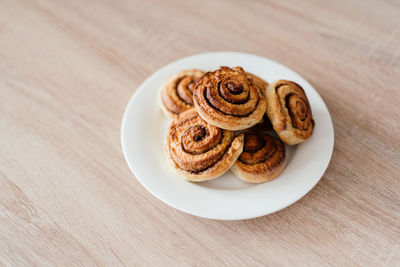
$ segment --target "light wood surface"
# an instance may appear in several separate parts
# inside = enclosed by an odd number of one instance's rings
[[[334,265],[395,266],[400,262],[400,3],[394,0],[288,1],[154,1],[78,1],[26,1],[0,0],[0,265],[68,266],[197,265],[255,266],[260,265]],[[272,215],[246,221],[214,221],[187,215],[160,202],[142,187],[126,165],[120,148],[120,124],[125,106],[138,85],[149,75],[167,63],[188,55],[215,50],[226,50],[248,52],[268,57],[289,66],[310,81],[323,97],[332,115],[335,129],[335,148],[331,163],[323,178],[313,190],[297,203]]]

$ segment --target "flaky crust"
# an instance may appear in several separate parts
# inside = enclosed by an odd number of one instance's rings
[[[314,123],[310,105],[304,91],[301,86],[293,82],[285,80],[280,80],[273,83],[268,86],[266,95],[267,97],[267,114],[271,122],[274,129],[279,136],[281,140],[287,144],[292,145],[302,142],[310,137],[313,133]]]
[[[235,133],[230,131],[221,129],[211,125],[202,119],[193,108],[182,113],[173,121],[168,130],[165,143],[164,151],[170,167],[187,180],[194,182],[200,182],[213,179],[218,177],[224,173],[232,166],[239,156],[243,149],[244,134],[241,134],[235,137]]]
[[[285,166],[286,155],[285,150],[285,144],[281,141],[265,134],[245,133],[244,148],[242,153],[231,169],[232,172],[242,180],[249,183],[261,183],[269,181],[277,177],[281,173]]]
[[[267,88],[268,86],[270,84],[261,78],[251,73],[247,72],[246,73],[249,79],[252,79],[254,85],[258,87],[264,96],[266,93]]]
[[[197,111],[202,118],[209,123],[223,129],[232,130],[240,130],[248,128],[260,121],[266,109],[266,100],[262,87],[266,85],[261,82],[261,78],[251,74],[246,73],[241,67],[232,68],[226,67],[222,67],[214,72],[208,72],[198,80],[193,93],[194,99],[194,104]]]
[[[165,114],[172,119],[176,118],[178,114],[193,107],[193,90],[194,86],[197,81],[204,73],[203,71],[194,69],[192,70],[183,70],[168,78],[163,86],[161,90],[161,107]]]

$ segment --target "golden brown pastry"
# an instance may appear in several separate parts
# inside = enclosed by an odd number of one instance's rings
[[[183,70],[168,78],[161,90],[161,105],[163,110],[167,116],[173,119],[180,113],[193,107],[193,89],[196,82],[205,72],[198,70]]]
[[[271,122],[274,129],[279,136],[281,140],[287,144],[292,145],[297,144],[309,138],[313,134],[314,122],[310,106],[304,91],[301,86],[293,82],[285,80],[279,80],[269,85],[267,89],[267,99],[268,105],[267,110],[267,114]]]
[[[251,73],[247,72],[246,72],[249,79],[252,79],[254,85],[260,89],[265,96],[266,90],[269,84],[266,81],[259,77]]]
[[[165,149],[165,153],[170,167],[190,181],[199,182],[216,178],[226,172],[234,163],[239,156],[243,149],[243,134],[236,136],[234,132],[228,130],[224,130],[209,124],[200,117],[194,108],[182,113],[173,121],[168,130],[166,138]]]
[[[280,174],[285,165],[285,144],[281,141],[265,134],[245,133],[244,144],[244,148],[242,153],[239,158],[231,169],[233,173],[245,182],[254,183],[261,183],[272,180]]]
[[[260,121],[266,109],[266,99],[262,90],[256,82],[240,67],[232,68],[226,67],[222,67],[216,71],[207,73],[199,79],[193,93],[195,107],[201,117],[209,123],[218,127],[229,130],[241,130],[250,127]]]

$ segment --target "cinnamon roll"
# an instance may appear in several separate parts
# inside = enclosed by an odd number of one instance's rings
[[[168,78],[161,90],[161,105],[164,112],[167,116],[173,119],[180,113],[184,111],[193,107],[193,89],[196,82],[205,72],[198,70],[183,70]]]
[[[281,141],[265,134],[245,133],[244,142],[244,148],[242,153],[234,165],[231,169],[233,173],[245,182],[254,183],[262,183],[273,179],[279,175],[285,166],[285,144]]]
[[[312,135],[315,124],[313,118],[310,105],[304,91],[301,86],[293,82],[285,80],[279,80],[269,85],[267,89],[267,114],[271,122],[274,129],[279,136],[281,140],[287,144],[292,145],[297,144],[307,139]]]
[[[259,77],[251,73],[247,72],[247,75],[249,79],[252,79],[254,85],[259,88],[261,92],[265,95],[266,91],[267,88],[269,84],[266,81]]]
[[[266,99],[263,91],[255,81],[240,67],[232,68],[226,67],[222,67],[216,71],[207,73],[199,79],[193,93],[195,107],[201,117],[209,123],[223,129],[232,130],[241,130],[250,127],[260,121],[266,109]]]
[[[226,172],[234,163],[239,156],[243,149],[243,134],[236,136],[234,132],[228,130],[224,130],[209,124],[200,117],[194,108],[182,113],[173,121],[168,130],[166,138],[165,149],[165,153],[170,167],[190,181],[199,182],[216,178]]]

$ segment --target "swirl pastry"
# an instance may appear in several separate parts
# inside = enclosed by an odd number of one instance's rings
[[[246,75],[247,73],[248,78],[252,80],[254,85],[259,88],[265,96],[266,90],[269,84],[266,81],[259,77],[253,74],[247,72]]]
[[[244,181],[251,183],[262,183],[273,179],[279,175],[285,166],[285,144],[281,141],[265,134],[245,133],[244,144],[244,148],[242,153],[239,158],[231,169],[234,174]]]
[[[209,124],[200,117],[194,108],[182,113],[173,121],[168,130],[166,138],[165,149],[165,153],[171,168],[177,171],[177,173],[185,177],[188,181],[199,182],[216,178],[226,172],[234,163],[239,156],[243,149],[243,134],[236,136],[234,132],[228,130],[224,130]]]
[[[171,118],[175,118],[178,114],[184,111],[193,107],[193,89],[196,82],[205,72],[198,70],[183,70],[168,78],[161,91],[161,96],[162,108],[166,115]]]
[[[284,80],[279,80],[269,85],[267,89],[267,114],[271,122],[274,129],[279,136],[281,140],[287,144],[292,145],[297,144],[307,139],[312,135],[315,122],[313,119],[310,105],[304,91],[301,86],[293,82]]]
[[[195,107],[201,117],[209,123],[223,129],[232,130],[241,130],[250,127],[260,121],[266,109],[266,100],[263,91],[243,69],[239,67],[234,68],[222,67],[216,71],[207,73],[199,79],[193,93]]]

